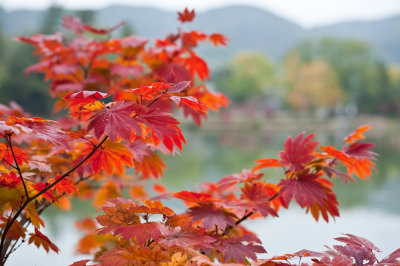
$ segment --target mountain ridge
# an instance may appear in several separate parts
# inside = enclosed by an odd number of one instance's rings
[[[123,20],[132,25],[136,34],[151,38],[162,37],[180,26],[185,29],[199,29],[207,33],[220,32],[226,35],[231,39],[228,48],[217,49],[206,46],[199,49],[202,54],[212,53],[208,57],[217,64],[222,60],[225,60],[237,52],[243,50],[257,51],[265,53],[275,60],[283,57],[287,51],[297,43],[305,39],[327,37],[353,39],[367,42],[376,52],[380,58],[390,63],[400,63],[400,51],[397,47],[400,42],[400,14],[381,19],[376,19],[367,21],[359,20],[344,22],[309,28],[305,28],[296,23],[267,10],[252,6],[242,5],[233,5],[211,9],[205,11],[197,12],[197,19],[190,25],[180,25],[177,20],[176,12],[164,10],[154,7],[141,7],[122,5],[118,4],[105,7],[94,10],[97,25],[106,26],[112,26]],[[17,10],[13,11],[6,11],[0,7],[0,22],[3,34],[9,37],[24,34],[31,34],[36,32],[44,16],[44,11]],[[64,14],[71,14],[76,10],[66,10]]]

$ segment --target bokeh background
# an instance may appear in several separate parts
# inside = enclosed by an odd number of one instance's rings
[[[256,159],[277,156],[286,138],[302,131],[315,132],[322,144],[333,144],[341,148],[343,138],[359,125],[369,124],[374,127],[366,136],[376,144],[375,152],[380,154],[376,165],[377,170],[369,180],[346,185],[336,181],[336,188],[342,216],[332,223],[316,222],[301,210],[295,208],[282,212],[279,218],[249,222],[250,228],[260,235],[269,256],[306,249],[323,250],[323,244],[333,245],[333,238],[343,233],[351,233],[368,238],[383,250],[382,258],[400,245],[400,119],[400,3],[396,0],[375,0],[325,1],[314,0],[258,1],[217,1],[120,1],[118,5],[113,1],[46,1],[0,0],[0,102],[5,104],[13,100],[35,116],[56,117],[52,112],[53,99],[48,95],[48,88],[41,75],[24,75],[24,69],[37,61],[30,46],[13,41],[13,36],[61,31],[61,16],[70,15],[78,16],[86,23],[102,27],[112,26],[124,20],[126,24],[114,33],[115,37],[137,35],[153,39],[164,36],[179,27],[213,33],[224,33],[230,40],[227,47],[200,46],[197,52],[207,60],[211,69],[212,77],[208,84],[211,89],[224,92],[232,101],[229,107],[214,115],[198,129],[191,121],[184,120],[182,128],[188,143],[181,155],[165,159],[168,169],[162,182],[169,190],[195,189],[195,184],[207,181],[216,181],[223,176],[253,167]],[[90,203],[75,201],[71,212],[65,213],[52,209],[45,213],[47,230],[62,253],[46,255],[44,250],[23,246],[10,258],[9,265],[66,265],[81,257],[74,255],[74,244],[80,234],[74,227],[74,220],[97,213]],[[193,23],[182,25],[178,24],[176,12],[187,7],[196,9],[197,15]],[[265,172],[268,179],[277,180],[282,173],[276,171]]]

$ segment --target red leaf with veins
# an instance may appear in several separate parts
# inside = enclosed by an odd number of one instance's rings
[[[285,150],[279,153],[281,159],[280,163],[284,165],[289,167],[290,171],[294,172],[295,171],[302,171],[305,169],[304,165],[310,162],[316,157],[313,153],[319,142],[312,141],[315,135],[311,134],[304,138],[306,132],[301,132],[293,141],[292,136],[288,138],[285,143]]]
[[[256,253],[266,253],[266,250],[260,245],[261,241],[257,238],[251,235],[246,235],[239,237],[232,237],[227,239],[223,239],[220,245],[217,249],[222,252],[225,262],[229,262],[232,258],[235,262],[244,263],[246,258],[249,258],[255,260],[257,259]],[[243,243],[247,241],[247,244]]]
[[[279,184],[282,188],[281,188],[280,192],[284,201],[287,206],[293,197],[302,208],[306,206],[312,207],[316,203],[322,205],[325,200],[327,200],[323,185],[318,181],[318,175],[305,171],[300,174],[295,178],[281,180]]]
[[[24,150],[17,147],[13,147],[13,151],[11,151],[10,147],[7,146],[0,142],[0,160],[4,160],[7,162],[5,166],[9,167],[8,163],[15,166],[15,162],[16,160],[19,165],[23,164],[24,162],[28,162],[28,155]],[[15,155],[15,161],[14,158]]]
[[[46,191],[41,195],[43,197],[51,203],[57,200],[57,198],[54,192],[50,189]],[[33,184],[34,189],[38,192],[40,192],[46,188],[48,186],[44,183],[35,183],[37,184]]]
[[[144,121],[145,119],[145,124],[149,126],[153,131],[152,135],[154,142],[157,143],[157,139],[154,139],[156,137],[163,140],[163,142],[167,149],[171,152],[173,152],[173,143],[182,151],[182,142],[186,144],[186,142],[183,136],[181,130],[177,126],[179,123],[179,121],[172,117],[167,113],[161,112],[157,109],[149,109],[144,114],[140,116]]]
[[[184,63],[184,65],[188,68],[190,73],[193,75],[197,74],[199,78],[203,81],[209,78],[209,73],[210,71],[208,67],[206,62],[201,58],[197,56],[194,52],[192,52],[190,57],[185,58]]]
[[[96,91],[79,91],[81,92],[77,92],[71,93],[64,97],[64,99],[70,103],[69,106],[78,105],[83,105],[89,103],[94,102],[100,99],[108,97],[108,95],[109,94]]]
[[[137,105],[133,103],[129,102],[115,102],[110,104],[105,108],[96,112],[90,119],[90,122],[87,128],[88,132],[93,129],[95,135],[98,140],[104,134],[108,135],[111,140],[114,141],[116,140],[118,136],[125,140],[129,141],[132,135],[132,130],[136,132],[137,136],[141,134],[141,128],[138,122],[144,122],[140,119],[131,117],[132,112],[137,109]]]
[[[161,233],[163,237],[159,242],[160,244],[164,244],[169,247],[176,246],[186,249],[194,246],[197,247],[202,247],[213,248],[210,244],[217,240],[212,237],[205,235],[204,229],[202,230],[200,229],[198,230],[188,226],[182,229],[180,226],[174,228],[164,227],[160,228]]]
[[[28,122],[24,124],[26,125],[25,126],[31,129],[33,134],[38,138],[42,139],[42,140],[51,142],[57,145],[62,145],[68,147],[68,142],[69,138],[66,132],[57,128],[56,125],[39,122]]]
[[[64,192],[70,195],[77,194],[79,194],[79,192],[76,186],[66,177],[67,178],[64,178],[55,185],[55,189],[59,195],[62,195]],[[60,175],[57,175],[55,179],[51,179],[50,178],[49,183],[53,183],[60,178]]]
[[[377,154],[371,151],[372,148],[375,147],[375,144],[371,143],[366,143],[356,142],[351,144],[347,147],[344,150],[345,153],[353,157],[355,157],[359,159],[365,158],[375,160]]]
[[[259,180],[263,177],[263,173],[255,173],[246,169],[243,169],[241,173],[229,175],[222,178],[217,184],[218,187],[221,191],[226,189],[237,183],[254,182]]]
[[[159,228],[160,226],[164,226],[160,223],[154,222],[149,222],[151,223],[137,224],[133,225],[121,226],[117,227],[114,231],[114,235],[122,234],[122,238],[126,240],[135,237],[139,245],[144,245],[150,238],[155,241],[158,241],[161,235]]]
[[[185,203],[190,204],[194,203],[195,204],[199,204],[209,202],[214,202],[218,200],[211,195],[206,193],[201,193],[185,191],[181,191],[173,194],[173,196],[184,201]]]
[[[34,243],[38,248],[41,246],[45,249],[47,253],[48,253],[50,249],[57,253],[58,253],[59,249],[58,248],[55,244],[51,242],[49,238],[43,234],[35,227],[35,233],[30,233],[30,237],[28,242],[29,244]]]
[[[255,183],[253,184],[246,184],[242,189],[242,193],[241,198],[247,201],[248,209],[249,211],[258,212],[265,217],[271,215],[277,217],[278,215],[276,211],[270,206],[270,200],[271,196],[266,193],[263,183]]]
[[[191,83],[191,81],[183,81],[181,82],[180,82],[176,84],[168,89],[168,93],[179,93],[186,89]]]
[[[235,226],[235,222],[234,222],[233,218],[238,218],[234,214],[230,212],[223,208],[219,207],[212,203],[199,203],[198,206],[191,207],[188,213],[192,217],[194,221],[202,220],[203,226],[207,229],[214,229],[216,225],[219,228],[223,230],[225,229],[227,225]]]
[[[178,107],[181,102],[190,108],[195,111],[203,112],[207,113],[207,108],[205,104],[199,101],[195,98],[192,96],[187,96],[183,97],[177,96],[171,96],[170,98]]]
[[[140,95],[142,99],[151,100],[155,99],[155,98],[160,96],[162,93],[166,92],[169,87],[170,89],[170,85],[165,83],[159,82],[158,83],[154,83],[149,86],[142,86],[139,88],[137,88],[129,90],[129,91]]]
[[[125,166],[132,167],[134,166],[133,157],[132,153],[123,145],[119,143],[107,140],[103,144],[84,164],[90,164],[92,169],[94,173],[98,173],[102,169],[111,176],[115,170],[119,174],[123,174]],[[92,151],[93,147],[92,145],[88,145],[81,153],[87,155]]]
[[[18,184],[22,183],[21,179],[14,172],[10,172],[10,174],[5,173],[1,173],[0,178],[0,187],[2,187],[15,188]]]
[[[381,250],[377,247],[370,241],[366,239],[365,238],[350,234],[343,234],[347,237],[339,237],[334,239],[343,243],[357,247],[364,247],[371,251],[376,251],[380,252]]]

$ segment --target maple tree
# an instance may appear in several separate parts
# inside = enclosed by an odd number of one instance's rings
[[[149,198],[145,187],[147,178],[161,178],[166,167],[159,154],[177,154],[186,142],[176,117],[176,111],[180,111],[199,125],[210,110],[217,110],[230,102],[223,94],[209,91],[203,82],[210,77],[207,63],[193,51],[200,42],[210,42],[217,46],[226,44],[229,39],[218,33],[207,34],[197,31],[178,31],[149,45],[149,39],[133,36],[113,40],[110,34],[122,24],[107,29],[97,29],[83,23],[78,18],[64,17],[63,27],[73,33],[71,38],[60,33],[16,38],[34,46],[40,61],[25,71],[43,73],[50,84],[50,93],[57,98],[54,111],[68,110],[69,115],[56,121],[31,116],[15,103],[0,106],[0,157],[1,229],[0,256],[2,266],[24,240],[48,251],[59,252],[58,247],[39,230],[45,226],[40,214],[52,204],[68,210],[70,196],[93,199],[93,203],[104,212],[95,219],[88,218],[76,224],[86,235],[78,242],[78,252],[95,255],[93,261],[102,265],[213,265],[219,263],[266,265],[281,265],[290,264],[289,260],[306,256],[311,257],[314,265],[362,265],[363,261],[380,264],[397,263],[400,251],[396,251],[383,260],[378,262],[373,252],[379,250],[367,240],[349,234],[336,240],[347,245],[337,246],[325,253],[306,251],[258,261],[256,255],[266,252],[257,236],[242,225],[245,220],[260,217],[277,216],[280,208],[289,208],[290,201],[295,201],[318,221],[321,216],[326,222],[339,216],[338,205],[331,180],[336,177],[345,182],[368,178],[374,166],[375,153],[370,150],[375,145],[362,141],[364,133],[370,127],[362,126],[349,135],[341,149],[330,146],[319,146],[313,134],[307,135],[303,132],[293,139],[289,136],[278,158],[259,159],[253,169],[224,177],[218,183],[205,183],[200,191],[169,192],[158,183],[153,188],[160,196]],[[279,183],[267,182],[260,170],[269,167],[281,168],[285,176]],[[170,198],[182,200],[188,207],[184,213],[177,213],[160,202]],[[196,12],[186,9],[177,16],[182,23],[192,22]],[[93,260],[76,261],[72,266],[86,265]],[[134,200],[122,198],[123,191],[129,191]],[[34,231],[28,232],[28,225],[33,225]]]

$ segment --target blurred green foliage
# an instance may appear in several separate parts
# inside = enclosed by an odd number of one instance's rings
[[[212,80],[218,90],[224,93],[232,100],[236,102],[243,102],[252,98],[260,98],[268,92],[273,93],[272,89],[276,88],[277,82],[275,67],[269,59],[264,55],[260,53],[250,53],[244,52],[238,54],[233,57],[229,64],[217,71],[213,75]]]
[[[379,60],[372,49],[365,43],[357,41],[327,38],[316,40],[308,40],[304,41],[292,49],[288,54],[285,60],[286,62],[297,59],[304,65],[317,61],[322,61],[327,63],[333,70],[337,77],[339,86],[343,91],[345,95],[343,99],[343,104],[354,104],[363,113],[376,113],[387,114],[396,111],[394,94],[396,89],[393,86],[388,75],[389,71],[388,66],[383,61]]]

